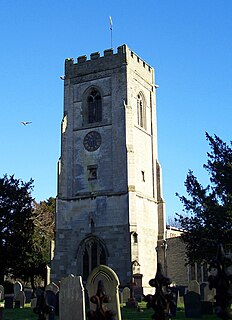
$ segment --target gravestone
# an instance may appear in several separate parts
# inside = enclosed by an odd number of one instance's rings
[[[127,287],[125,287],[122,292],[122,303],[124,303],[128,302],[128,301],[130,297],[130,289]]]
[[[192,292],[191,291],[196,293],[200,295],[200,287],[199,283],[195,280],[191,280],[188,285],[188,292]]]
[[[4,300],[4,288],[1,284],[0,287],[0,301]]]
[[[57,298],[56,300],[56,295],[53,291],[49,290],[47,290],[45,291],[46,295],[46,301],[48,306],[53,307],[54,311],[54,313],[51,313],[47,315],[48,320],[54,320],[55,318],[55,313]]]
[[[201,302],[200,298],[200,294],[197,293],[193,291],[191,291],[186,294],[185,293],[184,300],[185,314],[186,318],[201,318],[202,316]]]
[[[213,305],[215,301],[215,297],[216,293],[215,289],[210,290],[208,284],[207,284],[204,289],[204,295],[202,303],[202,313],[205,314],[213,314]]]
[[[26,299],[25,303],[30,303],[31,301],[33,290],[29,288],[24,288],[24,292],[26,297]]]
[[[5,308],[8,309],[12,309],[13,307],[14,299],[14,295],[13,293],[11,294],[5,294],[4,301],[5,299]]]
[[[49,299],[48,303],[49,305],[54,307],[55,311],[55,314],[58,315],[59,313],[59,302],[58,298],[59,294],[59,286],[53,282],[52,282],[48,284],[45,289],[46,293],[47,299]],[[53,320],[54,318],[54,314],[50,314],[48,317],[49,320]]]
[[[47,290],[53,291],[55,295],[56,295],[59,290],[58,284],[57,286],[54,282],[52,282],[46,286],[45,291],[49,291]]]
[[[31,297],[31,308],[34,309],[36,307],[37,303],[37,297],[33,297],[32,299]]]
[[[184,296],[187,290],[187,287],[185,286],[177,286],[178,290],[178,299],[177,304],[183,304],[184,302]]]
[[[87,280],[86,288],[88,292],[88,296],[89,300],[93,297],[96,296],[97,291],[99,287],[99,284],[103,284],[105,293],[112,300],[107,303],[106,302],[105,307],[109,310],[113,311],[115,314],[115,320],[121,320],[121,315],[119,299],[119,290],[118,292],[119,281],[118,277],[114,271],[110,268],[109,267],[104,265],[100,265],[100,266],[94,269],[89,276]],[[90,310],[96,310],[96,305],[94,304],[90,301]]]
[[[169,288],[170,292],[172,292],[174,303],[175,301],[175,304],[171,304],[170,308],[170,312],[173,317],[176,317],[177,306],[178,300],[178,288],[175,286],[170,286]]]
[[[200,292],[201,300],[204,300],[204,292],[206,285],[206,283],[201,283],[200,286]]]
[[[61,280],[59,295],[59,320],[85,320],[85,300],[84,289],[81,276],[68,275],[69,276]]]
[[[204,301],[215,302],[215,298],[216,292],[215,288],[211,289],[209,289],[209,286],[208,283],[204,289],[204,297],[203,299]]]
[[[134,289],[134,298],[138,301],[142,301],[143,293],[142,278],[143,276],[144,275],[136,273],[138,274],[133,274],[134,282],[135,282]]]
[[[19,307],[24,307],[26,301],[26,297],[24,292],[23,291],[19,291],[15,298],[15,303],[19,303],[18,304]]]
[[[21,282],[17,281],[14,283],[14,298],[16,298],[16,297],[20,291],[24,290],[23,289]]]

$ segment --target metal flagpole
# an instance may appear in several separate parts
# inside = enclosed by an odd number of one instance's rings
[[[111,35],[111,50],[113,48],[112,43],[112,35],[113,25],[112,18],[113,17],[109,16],[110,27]]]

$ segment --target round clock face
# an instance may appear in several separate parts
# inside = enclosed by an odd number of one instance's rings
[[[101,136],[98,132],[94,131],[90,131],[84,138],[83,143],[86,150],[91,152],[96,150],[100,147],[101,143]]]

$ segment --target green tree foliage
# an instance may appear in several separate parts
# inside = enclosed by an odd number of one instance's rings
[[[34,202],[34,212],[33,216],[34,228],[33,238],[30,252],[28,252],[28,274],[30,277],[33,287],[33,280],[35,276],[40,276],[46,280],[46,267],[50,261],[50,248],[51,242],[54,238],[54,225],[55,203],[55,198],[50,197],[47,201],[42,201],[39,203]]]
[[[27,253],[31,245],[33,231],[34,229],[34,225],[32,217],[32,199],[31,195],[33,180],[25,183],[18,179],[15,179],[13,175],[9,177],[5,174],[4,177],[0,179],[0,280],[2,283],[4,274],[11,274],[16,275],[21,272],[21,265],[23,265],[27,258]]]
[[[187,197],[177,194],[183,204],[184,215],[178,214],[176,220],[184,231],[182,238],[186,245],[187,249],[187,255],[188,263],[208,261],[215,256],[218,244],[222,243],[225,249],[232,249],[232,159],[232,141],[229,145],[224,142],[216,135],[211,136],[206,132],[206,139],[208,140],[211,151],[207,153],[208,159],[207,163],[203,166],[209,174],[210,180],[210,184],[204,187],[197,180],[192,171],[189,171],[185,182]]]

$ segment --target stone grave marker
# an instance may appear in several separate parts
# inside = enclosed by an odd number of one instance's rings
[[[46,295],[46,299],[47,305],[53,307],[54,309],[54,313],[48,314],[47,317],[48,320],[54,320],[55,318],[55,313],[57,298],[56,300],[56,295],[53,291],[49,290],[47,290],[45,291]]]
[[[209,286],[208,283],[204,289],[204,297],[203,299],[204,301],[215,302],[216,289],[215,288],[211,289],[213,290],[209,289]]]
[[[29,288],[24,288],[24,292],[26,297],[26,302],[24,303],[30,303],[31,301],[32,296],[33,292],[33,290]]]
[[[89,276],[87,280],[86,288],[88,293],[89,301],[92,297],[96,296],[99,289],[103,289],[104,293],[110,298],[109,302],[104,304],[105,308],[115,313],[115,320],[121,320],[121,315],[119,299],[119,290],[118,292],[119,281],[118,277],[114,271],[109,267],[104,265],[100,265],[93,270]],[[90,311],[96,311],[96,304],[93,304],[90,300]]]
[[[26,294],[22,291],[23,289],[21,282],[17,281],[14,284],[14,292],[15,308],[17,308],[24,307],[26,298],[25,295]]]
[[[24,290],[23,289],[21,282],[17,281],[14,283],[14,298],[16,298],[16,297],[20,291]]]
[[[20,307],[24,307],[26,301],[26,297],[24,292],[23,291],[19,291],[15,298],[15,308],[16,306]]]
[[[169,288],[173,295],[174,300],[175,302],[175,306],[172,305],[170,308],[170,311],[173,317],[176,317],[176,313],[177,309],[178,298],[179,294],[178,293],[178,288],[175,286],[170,286],[170,288]]]
[[[52,282],[46,286],[45,291],[48,291],[49,290],[54,292],[54,294],[58,294],[57,293],[59,290],[59,286],[57,285],[53,282]]]
[[[197,293],[193,291],[191,291],[186,294],[185,293],[184,300],[185,314],[186,318],[202,318],[202,310],[201,305],[200,294]]]
[[[143,298],[144,295],[143,294],[142,277],[144,276],[141,274],[133,274],[134,282],[135,282],[134,289],[134,296],[136,300],[141,302]]]
[[[0,301],[4,300],[4,288],[1,284],[0,287]]]
[[[5,294],[4,301],[5,299],[5,308],[7,309],[11,309],[13,308],[14,298],[14,293],[10,294]]]
[[[213,288],[211,291],[209,288],[208,284],[207,284],[204,289],[204,294],[202,304],[202,313],[205,314],[213,314],[213,305],[215,301],[214,296],[215,298],[216,292],[217,291]]]
[[[177,286],[178,290],[178,299],[177,303],[179,304],[183,304],[184,302],[184,296],[187,290],[187,287],[185,286]]]
[[[32,297],[31,300],[31,307],[32,309],[36,308],[37,302],[37,297]]]
[[[200,292],[201,300],[204,300],[204,292],[206,285],[206,283],[201,283],[200,286]]]
[[[68,275],[69,276],[61,280],[59,295],[59,320],[86,320],[85,313],[85,300],[84,289],[81,276]]]
[[[128,302],[128,301],[130,297],[130,289],[127,287],[125,287],[122,292],[122,303],[124,303]]]
[[[188,285],[188,292],[192,292],[191,291],[196,293],[200,295],[200,287],[199,283],[195,280],[191,280]]]

